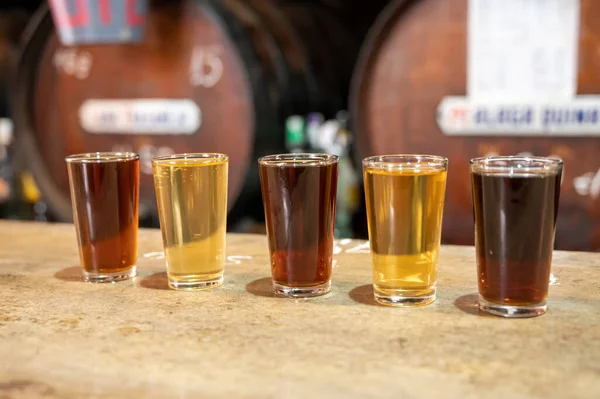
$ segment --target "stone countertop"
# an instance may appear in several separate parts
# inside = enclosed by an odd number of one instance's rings
[[[141,397],[146,398],[288,398],[309,397],[344,398],[352,397],[395,398],[600,398],[600,253],[556,252],[552,271],[557,280],[550,290],[548,314],[537,318],[512,320],[479,314],[475,307],[476,277],[473,247],[442,247],[437,302],[424,308],[404,309],[377,306],[372,299],[370,259],[366,242],[346,240],[338,242],[332,292],[326,296],[309,299],[275,298],[271,293],[266,237],[258,235],[229,235],[225,284],[216,290],[201,292],[176,292],[167,288],[159,230],[140,230],[138,278],[114,284],[89,284],[81,280],[73,225],[60,224],[0,222],[0,397],[91,398]]]

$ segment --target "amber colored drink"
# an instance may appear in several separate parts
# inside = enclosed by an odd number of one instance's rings
[[[504,163],[502,168],[472,171],[472,179],[473,201],[476,230],[475,242],[477,257],[480,304],[484,310],[507,317],[526,316],[534,316],[545,312],[548,293],[550,273],[560,190],[561,170],[554,168],[542,169],[526,168],[537,160],[520,160],[522,167],[513,167],[512,171],[507,171]],[[515,164],[520,161],[512,160]]]
[[[223,281],[225,256],[227,209],[228,157],[222,154],[204,153],[175,155],[153,159],[153,171],[159,216],[167,266],[169,286],[174,289],[185,290],[193,290],[213,288],[221,285]]]
[[[363,172],[365,185],[366,205],[373,265],[373,282],[375,299],[384,305],[407,306],[425,305],[435,301],[438,257],[440,247],[443,207],[445,194],[447,161],[445,158],[424,156],[382,156],[367,158],[364,162]]]
[[[259,160],[261,184],[270,251],[272,273],[275,292],[280,295],[298,297],[322,295],[330,291],[333,254],[333,248],[337,183],[337,156],[324,154],[290,154],[264,157]]]
[[[136,271],[137,251],[139,184],[139,158],[137,154],[129,153],[91,153],[70,156],[66,158],[69,178],[74,221],[78,238],[80,258],[85,280],[93,282],[108,282],[120,280],[135,276]]]

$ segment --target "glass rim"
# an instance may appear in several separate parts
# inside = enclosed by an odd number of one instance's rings
[[[200,160],[202,159],[209,160],[224,161],[222,162],[228,161],[229,157],[225,154],[221,153],[211,153],[207,152],[205,153],[183,153],[154,157],[151,162],[154,164],[160,164],[178,160]]]
[[[553,172],[557,173],[562,169],[564,162],[562,159],[556,158],[533,156],[491,156],[489,157],[478,157],[470,160],[470,168],[472,172],[511,172],[516,169],[520,172],[542,172],[546,173]]]
[[[441,156],[425,154],[386,154],[384,155],[377,155],[364,158],[362,162],[363,167],[367,167],[381,169],[388,169],[401,168],[409,164],[413,163],[416,165],[426,165],[428,170],[446,170],[448,166],[448,158]]]
[[[314,161],[312,162],[302,162],[302,166],[325,166],[338,163],[339,159],[339,156],[333,154],[323,153],[289,153],[285,154],[275,154],[263,156],[258,159],[259,165],[268,166],[285,166],[292,167],[297,166],[297,161]]]
[[[139,160],[139,154],[132,152],[91,152],[87,153],[72,154],[64,158],[67,163],[98,163],[121,162]]]

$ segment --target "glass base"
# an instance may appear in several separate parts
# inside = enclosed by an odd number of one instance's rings
[[[435,301],[436,297],[436,288],[432,287],[427,290],[411,290],[389,289],[380,288],[376,285],[373,286],[374,294],[374,298],[377,303],[388,306],[401,307],[416,307],[429,305]]]
[[[113,273],[93,273],[83,270],[84,281],[94,283],[112,283],[129,279],[135,277],[137,268],[134,265],[132,268],[125,270]]]
[[[208,280],[195,278],[181,279],[168,278],[168,284],[170,288],[176,290],[189,291],[206,290],[218,287],[222,285],[224,280],[223,275],[221,275],[215,278]]]
[[[280,296],[298,298],[304,298],[320,296],[324,295],[330,292],[331,288],[331,281],[315,286],[305,287],[292,287],[273,282],[273,286],[275,294]]]
[[[520,306],[506,305],[494,303],[486,300],[480,294],[478,302],[479,309],[484,312],[497,316],[508,318],[524,318],[540,316],[547,312],[547,308],[546,301],[541,302],[536,304]]]

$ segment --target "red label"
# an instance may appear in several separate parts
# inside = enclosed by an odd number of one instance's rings
[[[70,15],[67,7],[66,0],[49,0],[53,12],[55,23],[60,27],[73,27],[87,25],[89,22],[89,15],[87,1],[85,0],[75,0],[75,5],[76,11],[74,15]]]
[[[101,23],[104,25],[108,25],[112,22],[111,21],[110,0],[100,0],[99,5],[99,10]]]
[[[130,0],[114,2],[119,6],[114,9],[111,0],[70,0],[49,0],[55,23],[59,29],[64,28],[80,27],[92,24],[109,25],[113,22],[113,15],[125,13],[125,19],[128,26],[135,26],[142,25],[145,20],[145,14],[141,14],[136,11],[136,5],[147,0]],[[97,4],[98,15],[90,12],[90,4]],[[70,15],[68,4],[74,4],[74,13]],[[95,21],[90,20],[91,15]]]

